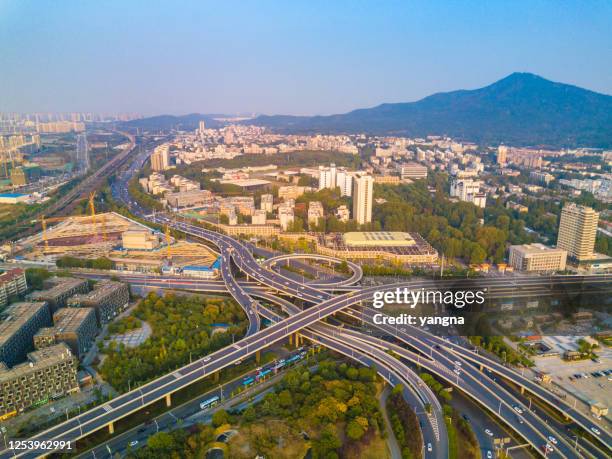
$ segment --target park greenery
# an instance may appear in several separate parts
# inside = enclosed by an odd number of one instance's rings
[[[234,338],[242,336],[246,329],[246,319],[242,310],[234,300],[199,296],[181,296],[169,293],[161,297],[151,292],[147,297],[140,302],[132,314],[135,319],[148,323],[152,330],[151,336],[137,347],[129,348],[110,340],[102,348],[102,353],[106,355],[100,367],[101,375],[115,388],[122,391],[166,373],[195,359],[229,345]],[[214,324],[227,324],[226,332],[215,332]],[[127,327],[129,323],[133,323],[132,319],[120,323],[119,328]]]
[[[239,420],[242,425],[263,424],[275,419],[279,419],[297,432],[305,431],[311,440],[312,458],[360,457],[360,453],[381,434],[384,428],[377,398],[376,370],[372,368],[353,366],[328,360],[320,362],[318,366],[313,372],[300,368],[293,369],[286,375],[276,389],[276,393],[266,395],[262,401],[246,409],[240,416]],[[275,457],[264,449],[255,452],[266,457]]]

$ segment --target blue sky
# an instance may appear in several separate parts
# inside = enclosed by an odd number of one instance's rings
[[[485,86],[515,71],[526,71],[612,95],[612,1],[433,1],[230,1],[0,0],[0,111],[134,111],[146,114],[202,112],[206,113],[329,114],[390,102],[413,101],[435,92]]]

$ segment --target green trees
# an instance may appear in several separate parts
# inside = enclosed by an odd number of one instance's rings
[[[340,364],[332,361],[322,361],[313,373],[298,367],[288,372],[278,386],[275,394],[269,394],[251,410],[245,410],[242,414],[242,420],[249,423],[255,420],[265,423],[267,418],[284,419],[291,427],[309,432],[321,432],[311,437],[313,457],[323,458],[338,457],[339,449],[345,447],[349,443],[358,448],[360,440],[380,430],[382,419],[379,411],[374,380],[376,373],[373,369],[362,367],[355,367],[345,363]]]
[[[147,322],[152,327],[152,334],[145,342],[134,348],[118,347],[112,340],[102,350],[107,355],[99,370],[105,380],[118,390],[125,390],[154,377],[168,372],[179,366],[232,343],[232,335],[241,336],[246,328],[246,319],[243,311],[234,301],[227,299],[206,298],[199,296],[181,296],[170,294],[160,297],[152,292],[137,306],[133,314],[134,320],[126,319],[115,327],[126,327],[135,320]],[[214,333],[212,325],[221,323],[227,327],[224,333]]]
[[[98,258],[94,259],[89,259],[79,258],[68,256],[63,256],[56,261],[57,267],[62,268],[85,268],[89,269],[110,270],[114,268],[114,263],[110,259],[103,257]]]
[[[26,275],[26,281],[30,289],[37,290],[43,289],[43,281],[51,277],[51,273],[47,270],[43,268],[27,268],[25,273]]]
[[[415,413],[402,396],[403,385],[396,385],[387,400],[387,407],[393,432],[402,450],[402,458],[406,459],[421,458],[422,435],[419,423]]]

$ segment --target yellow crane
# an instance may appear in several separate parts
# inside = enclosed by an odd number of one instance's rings
[[[38,221],[40,221],[42,228],[42,238],[44,245],[46,251],[47,251],[49,247],[48,243],[47,234],[47,223],[52,222],[57,222],[66,220],[66,219],[70,217],[58,217],[46,218],[43,214],[40,219],[41,220],[34,220],[31,222],[35,223]]]

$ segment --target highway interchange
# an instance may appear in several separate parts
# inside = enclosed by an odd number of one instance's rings
[[[448,453],[448,439],[441,407],[436,397],[409,366],[387,352],[392,351],[406,361],[416,363],[458,388],[494,413],[544,457],[606,457],[611,445],[610,433],[600,426],[597,435],[592,429],[595,425],[589,417],[574,409],[554,394],[513,370],[460,345],[434,335],[419,327],[374,325],[393,339],[394,343],[373,337],[348,327],[337,327],[325,322],[325,318],[338,314],[356,317],[371,323],[375,311],[367,307],[352,308],[372,299],[373,292],[406,287],[412,289],[453,287],[458,281],[438,282],[420,280],[373,287],[349,287],[361,277],[360,269],[354,269],[350,281],[330,286],[324,283],[310,284],[296,281],[259,264],[245,244],[228,236],[214,232],[164,214],[151,215],[128,197],[127,182],[142,166],[148,156],[147,152],[140,152],[127,170],[119,175],[112,188],[114,198],[126,204],[134,215],[160,225],[165,225],[213,244],[221,254],[221,282],[197,280],[173,277],[151,278],[135,275],[125,276],[124,280],[139,285],[147,284],[153,287],[219,292],[228,292],[243,308],[249,321],[247,333],[242,340],[135,389],[37,435],[36,439],[77,440],[177,391],[196,381],[234,364],[263,349],[296,333],[369,366],[375,366],[379,374],[392,385],[403,383],[405,398],[418,414],[422,426],[425,457],[446,458]],[[588,443],[579,453],[571,436],[548,423],[546,418],[525,408],[514,394],[500,387],[479,367],[484,367],[492,374],[506,378],[557,409],[581,427],[595,435],[608,450],[604,451]],[[568,277],[515,278],[511,286],[506,279],[485,278],[479,282],[478,288],[487,287],[489,295],[539,291],[545,294],[551,283],[610,285],[610,276]],[[301,310],[278,294],[301,299],[311,307]],[[17,457],[38,457],[39,451],[17,453]],[[236,278],[235,269],[248,275],[249,283]],[[284,311],[282,316],[265,304],[276,304]],[[262,329],[260,316],[271,321],[271,325]],[[4,451],[1,457],[11,457],[12,453]],[[547,443],[553,451],[544,450]],[[426,405],[432,408],[427,414]]]

